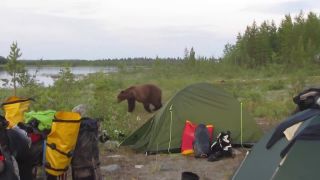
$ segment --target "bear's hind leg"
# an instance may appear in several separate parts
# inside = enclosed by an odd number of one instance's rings
[[[161,108],[162,107],[161,96],[157,99],[156,103],[153,104],[155,108],[154,109],[153,111],[155,111]]]
[[[153,111],[156,111],[162,107],[162,104],[161,103],[153,106],[155,107]]]
[[[150,109],[150,104],[148,103],[144,103],[144,109],[150,113],[152,112]]]

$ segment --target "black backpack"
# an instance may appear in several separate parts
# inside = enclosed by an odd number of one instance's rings
[[[15,169],[17,165],[19,169],[19,175],[21,180],[27,180],[32,179],[32,166],[31,161],[30,150],[27,142],[25,138],[21,136],[21,134],[14,130],[10,129],[6,129],[8,125],[8,121],[4,117],[0,115],[0,149],[1,159],[3,159],[2,163],[3,167],[2,171],[0,174],[0,179],[18,179],[18,177],[15,173]]]
[[[99,164],[100,164],[99,158],[98,137],[98,133],[99,125],[97,120],[85,117],[81,119],[80,128],[79,132],[76,146],[71,163],[72,169],[72,173],[73,179],[80,179],[85,177],[89,177],[95,180],[100,178]]]
[[[209,155],[210,151],[210,138],[209,133],[207,127],[203,124],[199,124],[196,128],[194,133],[195,139],[193,143],[193,146],[195,157],[206,157]]]

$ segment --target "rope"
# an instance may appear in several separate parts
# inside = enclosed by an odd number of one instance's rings
[[[169,109],[170,113],[170,129],[169,133],[170,131],[169,136],[169,140],[168,153],[170,153],[171,144],[172,136],[172,122],[173,118],[172,111],[173,110],[172,105],[171,105]]]

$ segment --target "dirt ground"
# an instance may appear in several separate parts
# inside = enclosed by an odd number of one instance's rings
[[[219,180],[230,179],[242,161],[246,153],[246,149],[238,148],[234,150],[236,154],[234,158],[227,158],[214,162],[210,162],[205,159],[198,159],[191,157],[184,156],[178,153],[176,154],[171,154],[145,155],[140,153],[136,153],[129,149],[124,147],[121,147],[114,152],[103,151],[100,156],[102,173],[105,180],[180,180],[182,172],[189,171],[198,174],[201,180]],[[104,169],[108,166],[117,166],[116,170],[110,171]]]
[[[214,162],[208,162],[207,159],[197,159],[193,157],[184,156],[178,153],[176,154],[165,154],[151,155],[147,156],[140,153],[136,153],[130,149],[123,147],[121,147],[113,152],[108,152],[102,146],[100,156],[102,173],[105,180],[180,180],[182,172],[187,171],[195,173],[200,176],[200,180],[222,180],[231,179],[233,175],[241,163],[245,156],[248,149],[240,148],[234,148],[235,156],[234,158],[227,158]],[[255,118],[256,122],[263,132],[267,132],[274,126],[269,120],[262,118]],[[116,170],[110,171],[104,169],[108,166],[117,166]]]

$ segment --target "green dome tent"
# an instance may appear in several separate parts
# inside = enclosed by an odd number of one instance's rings
[[[261,139],[257,144],[255,144],[252,150],[246,157],[232,179],[235,180],[257,179],[262,180],[299,180],[303,179],[307,180],[312,179],[319,179],[320,145],[320,111],[316,112],[315,110],[306,110],[288,118],[287,120],[282,122],[279,126],[272,130],[263,137]],[[278,139],[274,143],[272,140],[277,131],[281,125],[289,122],[294,119],[301,121],[304,120],[294,133],[293,139],[289,141],[285,136],[282,130]],[[272,146],[268,146],[270,142],[272,142]]]
[[[186,119],[194,123],[212,124],[214,127],[214,137],[220,132],[230,130],[233,143],[240,144],[250,144],[255,142],[260,138],[261,132],[252,118],[247,112],[241,110],[241,104],[231,95],[219,88],[207,83],[199,83],[188,86],[177,93],[160,110],[141,127],[133,133],[120,144],[123,146],[129,146],[140,152],[148,152],[152,153],[157,152],[179,152],[180,148],[182,135]]]

